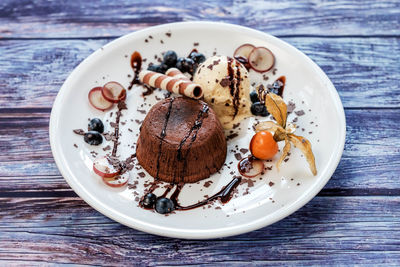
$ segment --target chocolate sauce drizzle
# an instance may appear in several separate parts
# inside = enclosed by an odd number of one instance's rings
[[[159,149],[157,159],[157,163],[156,167],[157,171],[155,179],[157,180],[159,175],[160,161],[161,154],[162,144],[166,135],[166,130],[171,112],[172,108],[173,102],[175,99],[176,98],[171,98],[169,103],[168,110],[166,114],[164,123],[163,128],[160,134],[160,138]]]
[[[204,117],[205,114],[208,113],[209,108],[207,104],[205,103],[203,103],[203,107],[202,108],[199,112],[197,118],[189,131],[184,137],[181,141],[178,148],[178,152],[177,156],[178,160],[182,160],[184,159],[182,156],[182,148],[183,146],[194,130],[197,130],[193,136],[191,140],[191,142],[192,144],[195,140],[196,139],[198,130],[201,128]]]
[[[181,141],[178,148],[178,152],[177,156],[178,160],[184,160],[184,164],[182,172],[181,183],[183,180],[183,176],[186,171],[187,165],[187,157],[189,153],[193,143],[194,143],[197,137],[198,132],[202,126],[203,121],[206,116],[208,115],[209,107],[206,103],[203,103],[202,109],[199,112],[197,118],[189,132],[187,134]],[[183,157],[182,158],[182,153],[181,151],[184,144],[189,137],[193,132],[193,135],[188,146],[187,152],[185,156]]]
[[[129,91],[133,86],[135,84],[140,84],[139,75],[142,63],[142,58],[140,53],[136,51],[132,53],[130,61],[131,66],[134,72],[134,75],[132,80],[128,88]]]
[[[240,82],[240,77],[241,75],[240,70],[237,66],[236,73],[236,75],[232,66],[234,59],[230,57],[228,57],[228,62],[227,66],[229,82],[230,92],[232,99],[234,109],[234,113],[233,118],[235,118],[238,113],[239,107],[239,96],[240,90],[239,86]]]
[[[215,200],[218,199],[224,204],[228,202],[232,197],[232,193],[237,186],[238,186],[241,181],[241,177],[235,177],[232,181],[220,190],[219,192],[208,198],[195,204],[194,204],[187,206],[180,206],[178,202],[177,203],[177,199],[183,186],[182,184],[178,184],[177,187],[174,192],[171,196],[170,199],[174,202],[175,206],[175,210],[188,210],[200,207],[206,205]]]
[[[113,143],[113,149],[111,155],[114,157],[116,157],[116,155],[119,143],[119,127],[120,117],[122,116],[122,112],[120,112],[124,109],[127,109],[126,105],[124,101],[122,101],[118,103],[118,110],[116,113],[116,117],[114,134]]]

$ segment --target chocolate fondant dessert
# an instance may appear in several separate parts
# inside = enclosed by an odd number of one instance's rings
[[[227,150],[227,146],[222,127],[215,113],[205,102],[181,97],[176,98],[169,98],[162,101],[153,106],[147,115],[142,125],[140,135],[137,144],[137,158],[142,167],[151,175],[157,179],[167,182],[174,183],[192,183],[206,178],[220,169],[225,161]]]

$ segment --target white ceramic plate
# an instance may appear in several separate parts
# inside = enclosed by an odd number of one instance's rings
[[[103,214],[127,226],[150,233],[170,237],[203,239],[237,235],[269,225],[291,214],[307,203],[320,191],[330,178],[337,166],[341,157],[345,140],[345,120],[344,111],[339,97],[332,83],[320,68],[305,55],[290,45],[270,35],[240,26],[209,22],[170,23],[132,33],[115,40],[93,53],[74,70],[63,85],[54,103],[50,123],[50,138],[52,151],[56,162],[63,176],[75,192],[91,206]],[[130,54],[137,49],[147,60],[146,65],[154,59],[154,55],[169,50],[175,50],[179,56],[186,56],[194,47],[194,43],[200,43],[196,48],[207,56],[211,56],[215,52],[220,55],[231,55],[236,48],[244,43],[268,47],[276,57],[276,73],[267,72],[268,79],[265,83],[272,83],[278,76],[285,75],[287,80],[284,96],[286,102],[292,100],[296,105],[296,111],[303,110],[306,114],[299,117],[297,134],[305,136],[311,141],[316,159],[318,175],[312,176],[304,159],[299,151],[293,148],[289,161],[284,163],[279,174],[275,167],[262,176],[254,179],[254,187],[243,184],[238,187],[239,191],[225,206],[218,202],[209,207],[177,212],[168,216],[138,208],[133,191],[143,193],[143,182],[153,179],[147,175],[143,178],[138,178],[137,169],[131,172],[131,181],[140,180],[136,190],[126,188],[114,189],[106,186],[92,170],[92,150],[104,155],[103,148],[107,142],[100,147],[89,146],[84,142],[82,137],[74,134],[71,129],[87,128],[88,118],[99,117],[104,121],[110,118],[110,111],[105,113],[95,110],[88,104],[87,93],[93,87],[101,85],[108,81],[118,81],[127,87],[131,79],[126,75],[132,74],[129,62]],[[209,188],[203,187],[203,183],[185,186],[180,196],[181,204],[190,204],[203,199],[204,195],[211,195],[217,192],[232,179],[232,170],[237,174],[237,160],[231,151],[237,144],[239,148],[247,147],[253,133],[252,127],[254,118],[242,122],[238,137],[228,142],[227,163],[233,163],[205,181],[214,181]],[[145,99],[141,96],[142,89],[135,88],[129,92],[127,100],[128,111],[124,111],[121,120],[127,123],[121,129],[122,134],[119,152],[123,159],[135,151],[131,146],[136,143],[139,126],[134,120],[143,120],[145,115],[136,110],[147,110],[156,102],[155,95],[162,97],[163,92],[158,91]],[[262,75],[251,72],[251,79],[257,83],[262,81]],[[266,166],[273,166],[277,157]],[[110,126],[106,122],[106,131],[110,130]],[[288,121],[295,117],[291,114]],[[171,32],[170,38],[165,34]],[[249,194],[242,194],[247,190]],[[126,129],[131,128],[133,133]]]

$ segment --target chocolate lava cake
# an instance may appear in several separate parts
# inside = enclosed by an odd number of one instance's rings
[[[222,127],[215,113],[205,102],[182,97],[168,98],[161,101],[152,107],[142,124],[136,152],[138,161],[145,170],[151,175],[157,179],[167,182],[174,183],[192,183],[207,178],[221,168],[226,159],[227,147],[226,141]]]

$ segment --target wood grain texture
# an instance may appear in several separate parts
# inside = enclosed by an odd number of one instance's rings
[[[284,39],[311,57],[327,74],[336,86],[345,107],[400,107],[400,75],[398,71],[400,67],[400,38],[341,38],[337,39],[325,38],[297,38],[284,38]],[[0,108],[51,108],[54,99],[68,74],[85,58],[110,40],[104,39],[100,40],[36,40],[0,41],[0,53],[4,56],[0,63],[0,90],[1,95],[0,102]]]
[[[181,21],[204,20],[220,21],[238,24],[261,30],[276,35],[308,35],[312,34],[333,36],[338,35],[399,35],[400,13],[400,3],[396,0],[375,1],[371,0],[360,1],[350,0],[326,1],[321,0],[307,1],[286,0],[282,1],[243,0],[203,1],[182,1],[164,0],[144,1],[146,0],[112,2],[103,0],[95,1],[80,1],[76,0],[66,1],[22,0],[24,1],[4,0],[0,2],[0,34],[3,38],[28,37],[85,37],[118,36],[153,25]]]
[[[398,177],[400,170],[400,139],[398,139],[400,115],[399,109],[375,109],[353,110],[346,110],[347,128],[347,138],[344,152],[340,163],[330,182],[326,185],[324,194],[391,194],[400,195],[400,181]],[[11,193],[17,191],[34,192],[47,192],[71,190],[60,175],[52,156],[48,136],[48,127],[49,113],[0,113],[0,150],[4,152],[0,154],[0,193]]]
[[[400,222],[399,197],[318,197],[291,216],[273,225],[250,233],[228,238],[202,241],[182,240],[154,236],[133,230],[114,222],[98,213],[78,198],[27,199],[27,198],[0,199],[0,263],[12,261],[25,264],[31,261],[38,263],[69,263],[113,265],[124,264],[150,265],[207,264],[233,264],[240,265],[249,263],[256,264],[294,265],[303,264],[327,265],[356,263],[361,264],[397,264],[400,259]]]

